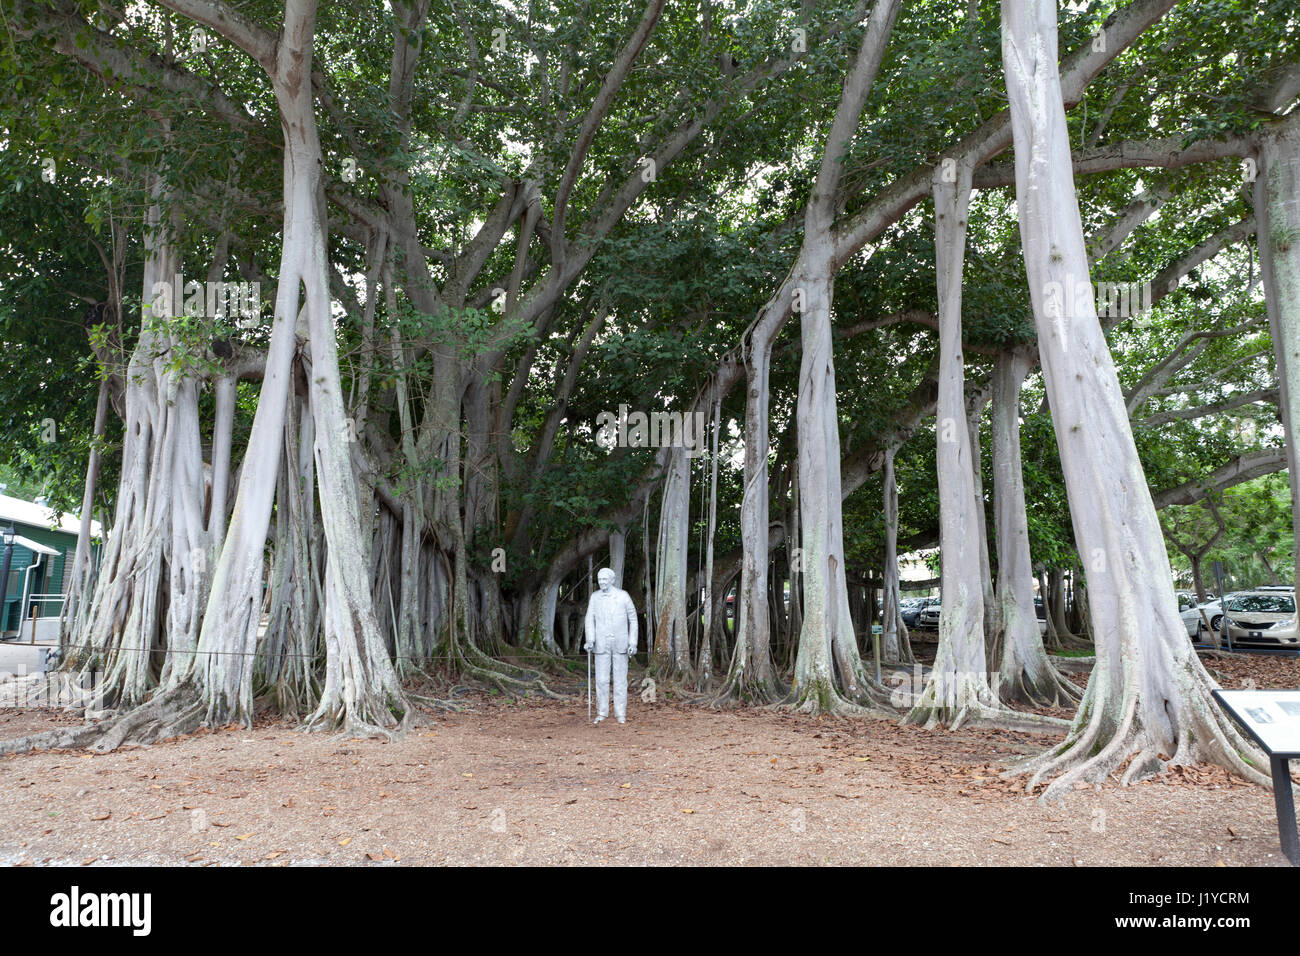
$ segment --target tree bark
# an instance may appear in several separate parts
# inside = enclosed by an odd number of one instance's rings
[[[996,360],[992,420],[995,481],[994,501],[998,566],[997,595],[1001,605],[1002,644],[998,671],[994,680],[994,689],[1001,700],[1039,706],[1064,706],[1078,701],[1082,692],[1057,671],[1047,656],[1035,613],[1033,581],[1019,434],[1019,393],[1030,363],[1022,351],[1002,352]]]
[[[898,518],[898,491],[894,464],[897,448],[890,445],[885,451],[882,479],[884,494],[885,534],[884,580],[882,610],[882,658],[884,662],[906,664],[914,663],[908,630],[901,613],[901,595],[897,548]]]
[[[937,461],[940,507],[941,609],[936,657],[928,682],[904,721],[931,727],[946,724],[956,728],[972,720],[994,719],[1001,709],[988,681],[984,637],[984,585],[980,553],[980,514],[977,508],[972,445],[965,399],[961,327],[963,265],[972,173],[968,164],[958,163],[951,183],[940,173],[934,183],[936,251],[940,334],[939,385],[936,413]]]
[[[1293,531],[1296,544],[1300,545],[1300,469],[1300,445],[1295,430],[1300,423],[1300,327],[1300,127],[1293,117],[1286,121],[1269,124],[1261,138],[1259,171],[1255,189],[1255,200],[1261,270],[1277,370],[1279,416],[1284,424],[1286,459],[1291,479]],[[1295,580],[1300,583],[1300,561],[1296,562]]]
[[[690,461],[684,447],[671,449],[661,501],[658,541],[656,552],[656,629],[653,642],[652,669],[657,679],[685,678],[689,670],[689,655],[686,599],[689,522],[689,497]]]
[[[1031,774],[1030,787],[1052,777],[1043,798],[1058,799],[1078,781],[1100,783],[1127,760],[1124,782],[1150,775],[1166,766],[1210,759],[1261,783],[1268,779],[1241,757],[1254,751],[1209,699],[1214,685],[1190,645],[1178,613],[1164,540],[1134,443],[1114,365],[1095,311],[1076,195],[1057,59],[1056,5],[1052,0],[1003,0],[1003,61],[1012,117],[1021,236],[1038,334],[1040,358],[1069,498],[1076,541],[1087,568],[1096,640],[1096,664],[1066,741],[1017,769]]]

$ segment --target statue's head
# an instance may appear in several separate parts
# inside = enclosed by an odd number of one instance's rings
[[[597,575],[597,580],[600,590],[607,593],[613,587],[615,579],[615,574],[610,568],[601,568]]]

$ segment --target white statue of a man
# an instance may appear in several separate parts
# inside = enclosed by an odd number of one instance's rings
[[[596,724],[608,717],[609,707],[611,672],[614,692],[614,711],[618,723],[623,724],[626,718],[628,657],[636,653],[638,629],[637,613],[629,594],[614,586],[615,574],[610,568],[601,568],[596,577],[600,589],[592,594],[585,620],[585,649],[595,654],[597,711]]]

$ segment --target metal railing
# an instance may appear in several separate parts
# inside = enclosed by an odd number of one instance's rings
[[[32,594],[28,596],[26,610],[26,615],[31,616],[31,608],[36,604],[56,603],[61,607],[67,598],[67,594],[57,593],[47,593],[45,594]],[[52,615],[41,613],[40,617],[58,616],[58,613]]]

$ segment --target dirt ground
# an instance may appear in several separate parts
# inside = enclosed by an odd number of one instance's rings
[[[628,724],[587,725],[580,683],[565,702],[468,695],[463,713],[441,713],[395,742],[302,733],[286,721],[195,734],[153,746],[94,756],[81,752],[44,752],[0,758],[0,863],[257,865],[560,864],[1282,865],[1271,793],[1211,768],[1184,769],[1131,787],[1081,788],[1063,804],[1046,806],[998,773],[1017,757],[1048,747],[1055,737],[979,730],[926,732],[881,719],[814,719],[770,711],[714,711],[681,702],[630,700]],[[1300,686],[1300,660],[1236,658],[1209,662],[1226,686]],[[48,711],[0,710],[0,740],[72,720]]]

